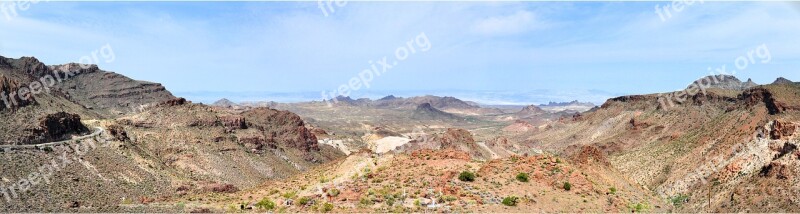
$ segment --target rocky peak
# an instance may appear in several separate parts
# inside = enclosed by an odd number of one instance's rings
[[[709,88],[715,88],[729,90],[743,90],[751,88],[759,85],[755,83],[749,78],[747,82],[743,82],[736,77],[731,75],[719,74],[721,75],[712,75],[704,77],[693,82],[692,85],[697,85],[703,86]],[[696,86],[689,86],[694,87]]]
[[[26,73],[35,77],[38,77],[47,74],[49,70],[45,64],[41,62],[35,57],[22,57],[16,60],[12,60],[11,66]]]
[[[387,96],[382,98],[377,101],[389,101],[399,99],[393,95],[389,95]]]
[[[236,105],[237,104],[225,98],[223,98],[213,103],[212,106],[215,106],[228,108]]]
[[[780,77],[776,79],[772,84],[792,84],[795,83],[783,77]]]
[[[528,115],[533,114],[537,114],[546,113],[546,111],[535,105],[530,105],[525,107],[517,114],[524,114]]]
[[[412,117],[414,119],[425,119],[432,120],[449,119],[453,119],[457,118],[457,116],[440,110],[435,108],[429,103],[424,103],[419,105],[414,111]]]

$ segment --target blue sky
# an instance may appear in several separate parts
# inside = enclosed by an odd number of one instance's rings
[[[112,63],[98,62],[101,68],[139,79],[162,83],[177,95],[207,102],[221,97],[247,93],[234,100],[288,100],[321,99],[318,94],[336,89],[384,56],[394,56],[395,50],[422,33],[429,39],[431,50],[416,53],[370,83],[371,88],[362,88],[351,95],[374,97],[390,94],[429,94],[467,96],[471,90],[476,92],[475,100],[493,103],[526,103],[577,99],[599,102],[611,96],[671,91],[683,88],[692,81],[709,74],[708,68],[733,67],[737,58],[765,44],[771,56],[769,63],[755,63],[735,74],[743,80],[750,78],[759,83],[770,83],[779,75],[800,82],[800,6],[796,3],[762,2],[699,2],[686,6],[679,12],[671,10],[672,17],[662,20],[655,11],[671,2],[348,2],[325,15],[318,2],[303,2],[42,2],[32,5],[9,19],[0,10],[0,55],[8,57],[35,56],[49,65],[74,62],[107,44],[113,48],[116,57]],[[543,98],[486,98],[499,93],[519,93],[560,94]],[[286,98],[295,92],[296,98]]]

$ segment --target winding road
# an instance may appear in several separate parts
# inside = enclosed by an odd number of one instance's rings
[[[15,149],[37,149],[46,147],[57,146],[65,144],[71,142],[78,141],[90,138],[97,136],[101,134],[106,131],[101,127],[95,127],[96,131],[88,135],[82,136],[75,138],[67,140],[53,142],[37,144],[19,145],[0,145],[0,150]]]

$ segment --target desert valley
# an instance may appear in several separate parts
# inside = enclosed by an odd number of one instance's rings
[[[21,91],[37,82],[50,90],[27,99],[13,96],[0,110],[4,123],[0,128],[2,184],[1,212],[797,212],[800,164],[797,129],[800,118],[800,84],[782,78],[760,85],[722,74],[702,92],[690,96],[681,92],[614,97],[598,106],[589,103],[573,102],[523,106],[487,106],[449,96],[387,97],[375,100],[338,97],[334,100],[290,103],[264,102],[233,102],[224,99],[212,104],[195,103],[174,96],[160,84],[136,80],[89,65],[47,65],[33,57],[0,58],[0,88],[6,91]],[[685,96],[685,101],[664,105],[666,95]],[[68,76],[48,85],[44,78],[49,75]]]
[[[50,1],[0,0],[0,213],[800,213],[800,81],[800,3],[765,1],[359,1],[337,0],[297,1]]]

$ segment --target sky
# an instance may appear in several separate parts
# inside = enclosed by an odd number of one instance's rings
[[[612,96],[666,92],[683,89],[693,81],[723,67],[743,80],[751,78],[758,83],[769,83],[781,76],[800,82],[800,3],[764,2],[687,2],[676,8],[669,2],[373,2],[324,0],[303,2],[64,2],[44,1],[22,7],[4,2],[0,12],[0,55],[7,57],[34,56],[46,64],[76,62],[84,57],[104,70],[120,73],[135,79],[162,83],[176,95],[207,103],[226,96],[235,101],[256,100],[292,101],[319,100],[326,94],[343,92],[339,86],[346,85],[350,96],[378,98],[390,94],[408,96],[428,94],[458,96],[489,104],[518,104],[578,100],[600,103]],[[366,69],[383,70],[381,61],[391,62],[391,68],[371,78],[358,76]],[[356,88],[348,85],[351,79],[360,79],[363,84]]]

